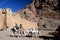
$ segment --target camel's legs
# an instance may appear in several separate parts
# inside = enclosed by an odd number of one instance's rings
[[[15,37],[15,32],[13,32],[13,37]]]

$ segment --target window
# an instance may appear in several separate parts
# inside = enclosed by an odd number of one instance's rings
[[[2,14],[7,14],[4,12],[2,12]]]

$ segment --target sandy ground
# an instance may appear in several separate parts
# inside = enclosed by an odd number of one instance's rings
[[[40,38],[36,38],[32,37],[31,38],[27,37],[18,37],[20,38],[12,37],[8,36],[12,34],[11,30],[7,29],[8,30],[0,31],[0,40],[44,40]]]

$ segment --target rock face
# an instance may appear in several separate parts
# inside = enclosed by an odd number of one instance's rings
[[[26,19],[26,20],[33,21],[33,22],[37,22],[38,25],[38,27],[43,27],[43,28],[51,28],[51,27],[55,27],[55,25],[52,26],[52,24],[51,23],[55,24],[58,23],[58,25],[56,25],[57,26],[59,25],[59,22],[56,22],[56,21],[59,21],[60,20],[60,12],[59,11],[60,11],[60,3],[59,3],[59,0],[32,0],[32,3],[31,4],[27,5],[27,7],[24,9],[23,10],[19,10],[18,13],[20,13],[22,18]],[[55,23],[53,23],[53,21],[55,22]],[[52,21],[52,20],[54,20]],[[55,20],[57,20],[55,21]],[[49,27],[48,27],[49,26]]]
[[[34,13],[27,8],[18,12],[19,14],[20,12],[20,16],[25,19],[30,21],[34,21],[35,17]]]

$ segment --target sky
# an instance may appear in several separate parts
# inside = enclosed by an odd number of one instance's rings
[[[30,3],[33,1],[31,0],[0,0],[0,8],[11,8],[13,12],[15,12],[24,8]]]

